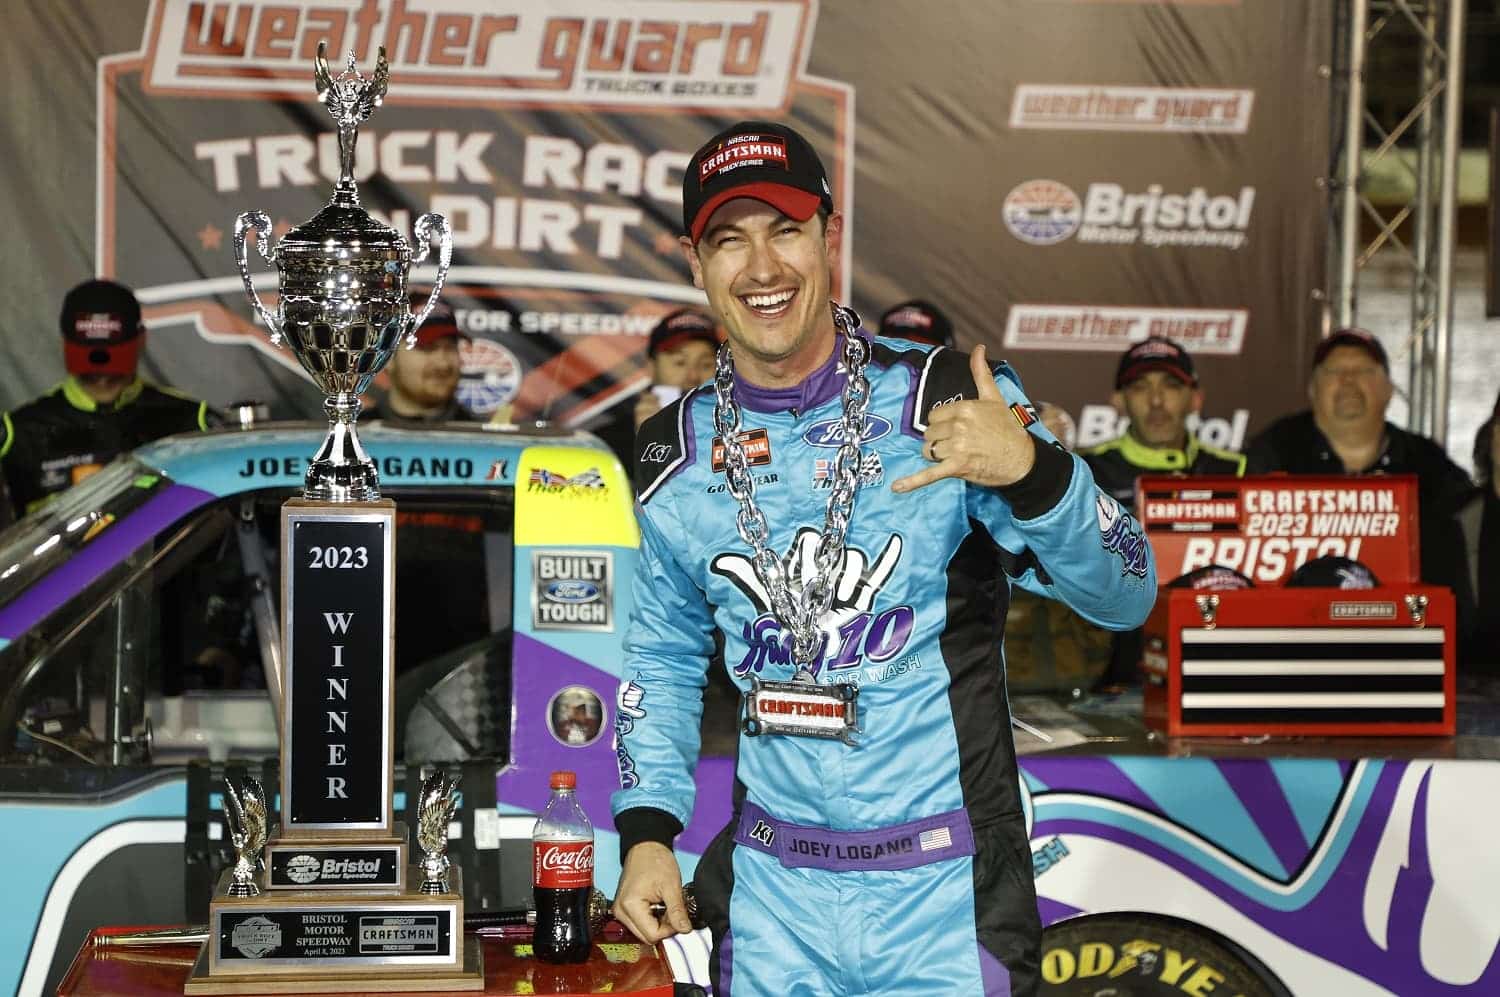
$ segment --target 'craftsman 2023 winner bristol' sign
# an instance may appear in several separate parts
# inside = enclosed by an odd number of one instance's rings
[[[1277,475],[1245,478],[1217,477],[1184,478],[1142,477],[1137,486],[1138,515],[1149,536],[1162,583],[1211,564],[1238,570],[1257,584],[1280,583],[1308,560],[1333,554],[1362,562],[1385,584],[1400,584],[1416,579],[1418,540],[1416,482],[1413,476],[1315,477]]]

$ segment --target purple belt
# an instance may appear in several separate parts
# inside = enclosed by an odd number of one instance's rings
[[[742,806],[734,838],[738,844],[772,855],[786,868],[816,868],[834,871],[887,871],[908,869],[975,853],[973,833],[966,809],[962,808],[939,815],[889,827],[860,831],[842,831],[782,822],[748,800]]]

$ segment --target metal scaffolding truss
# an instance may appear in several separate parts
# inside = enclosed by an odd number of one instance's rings
[[[1341,112],[1334,124],[1336,149],[1332,204],[1331,318],[1338,328],[1357,324],[1357,284],[1359,272],[1378,254],[1396,257],[1411,279],[1411,320],[1409,334],[1409,428],[1446,443],[1453,313],[1453,264],[1466,0],[1340,0],[1342,22],[1334,78],[1344,84]],[[1411,82],[1411,108],[1392,126],[1381,123],[1366,102],[1366,71],[1382,46],[1411,47],[1413,30],[1419,47],[1418,72]],[[1393,153],[1414,180],[1412,197],[1402,205],[1375,206],[1363,191],[1367,171]],[[1361,238],[1362,221],[1372,223],[1376,234],[1367,242]]]

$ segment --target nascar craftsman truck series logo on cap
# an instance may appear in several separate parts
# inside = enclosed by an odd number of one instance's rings
[[[753,134],[736,136],[726,140],[717,152],[704,158],[699,165],[699,182],[701,187],[714,177],[742,166],[754,165],[758,166],[771,165],[788,168],[788,155],[785,140],[778,136]]]

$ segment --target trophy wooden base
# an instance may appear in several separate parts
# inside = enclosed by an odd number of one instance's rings
[[[449,869],[449,893],[423,894],[419,870],[408,868],[402,892],[266,890],[254,898],[228,896],[232,873],[223,874],[209,909],[208,937],[185,988],[185,994],[349,993],[481,990],[484,983],[477,945],[464,946],[461,874],[457,867]]]

